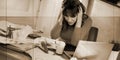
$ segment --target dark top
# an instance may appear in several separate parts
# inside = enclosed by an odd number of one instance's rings
[[[74,28],[69,26],[67,30],[61,31],[61,35],[60,33],[61,38],[65,40],[65,42],[70,43],[71,42],[71,38],[73,34]]]
[[[59,22],[53,27],[53,29],[51,30],[51,37],[52,39],[56,39],[60,37],[65,40],[64,41],[66,41],[66,43],[69,43],[75,46],[78,44],[79,40],[87,40],[87,36],[92,25],[92,20],[89,18],[84,22],[84,25],[81,28],[75,27],[74,28],[68,28],[68,30],[62,31],[62,25],[61,26]],[[62,32],[61,31],[62,31]]]

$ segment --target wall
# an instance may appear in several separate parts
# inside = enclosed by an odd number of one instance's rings
[[[120,8],[114,6],[99,0],[90,0],[93,2],[93,6],[91,7],[92,9],[90,11],[91,15],[90,13],[90,16],[96,16],[94,17],[98,16],[99,18],[99,16],[103,17],[108,16],[120,16]]]
[[[0,16],[35,16],[36,14],[37,9],[38,11],[38,6],[40,2],[40,0],[0,0]]]
[[[58,15],[59,14],[62,3],[62,0],[42,0],[40,6],[39,15],[37,16],[39,16],[36,22],[37,26],[36,24],[36,29],[44,31],[43,37],[44,36],[50,37],[50,32],[56,22]]]
[[[5,20],[10,21],[14,23],[28,25],[32,26],[34,29],[36,25],[35,21],[36,23],[36,18],[38,17],[36,17],[40,3],[40,0],[0,0],[0,20]]]
[[[88,16],[89,14],[92,18],[93,22],[93,26],[95,26],[99,28],[99,31],[97,40],[100,41],[111,42],[109,41],[115,40],[116,42],[120,42],[120,26],[119,28],[120,24],[120,8],[113,6],[102,1],[98,0],[91,0],[89,3]]]
[[[113,40],[118,41],[120,40],[119,36],[120,36],[119,32],[120,34],[120,27],[119,29],[120,23],[120,17],[92,17],[93,22],[93,26],[97,27],[98,29],[99,27],[99,31],[97,41],[101,41],[110,42]]]

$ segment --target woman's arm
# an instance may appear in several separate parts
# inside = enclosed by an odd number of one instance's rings
[[[60,37],[60,32],[62,27],[57,21],[57,25],[56,23],[55,25],[51,31],[51,38],[54,39],[58,39],[56,38]]]
[[[87,36],[92,25],[92,21],[89,17],[87,21],[86,19],[86,21],[82,27],[80,28],[81,27],[76,27],[73,34],[72,38],[71,43],[72,44],[76,46],[80,39],[81,40],[86,40],[87,38]]]
[[[62,25],[63,17],[62,13],[62,9],[60,9],[60,12],[58,16],[57,21],[60,25]]]
[[[78,13],[76,26],[74,27],[78,28],[81,28],[82,20],[82,12]]]
[[[63,17],[62,13],[62,9],[61,7],[60,12],[58,16],[57,21],[54,27],[52,28],[51,33],[51,37],[52,39],[56,39],[60,37],[60,33],[62,26]]]
[[[82,27],[82,30],[81,35],[82,33],[81,38],[81,39],[86,40],[89,33],[89,31],[92,26],[92,22],[91,18],[88,18],[88,22],[87,20]]]

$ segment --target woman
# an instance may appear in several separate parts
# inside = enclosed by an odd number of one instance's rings
[[[74,46],[75,46],[77,45],[79,40],[86,40],[87,38],[88,33],[91,27],[92,23],[91,19],[84,14],[85,12],[83,4],[78,0],[64,0],[63,2],[62,9],[58,18],[58,20],[56,24],[53,28],[51,32],[51,38],[54,39],[58,39],[63,41],[68,44],[70,44]]]

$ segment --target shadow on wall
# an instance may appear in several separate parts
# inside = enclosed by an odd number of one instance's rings
[[[112,40],[116,40],[115,41],[120,43],[120,26],[119,28],[120,24],[120,17],[92,17],[93,22],[93,26],[100,28],[99,29],[99,31],[97,41],[111,42]]]

